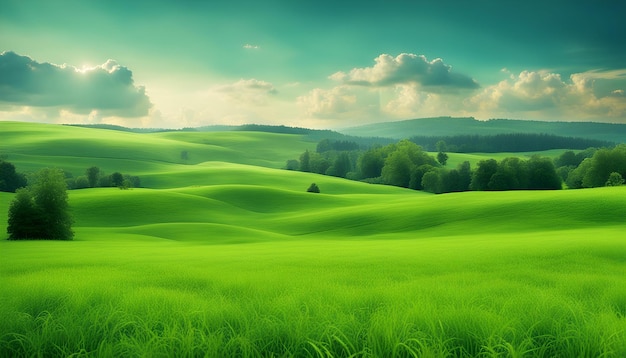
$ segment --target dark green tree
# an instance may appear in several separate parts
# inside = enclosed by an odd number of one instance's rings
[[[310,153],[307,149],[300,157],[300,171],[306,172],[310,172]]]
[[[381,176],[382,171],[385,161],[383,154],[383,150],[380,148],[374,148],[376,149],[371,149],[362,154],[358,161],[360,163],[358,164],[362,178],[376,178]]]
[[[295,171],[299,169],[300,168],[300,164],[298,160],[292,159],[290,160],[288,160],[286,164],[286,169],[289,170]]]
[[[65,179],[61,170],[45,168],[38,172],[35,179],[34,185],[20,191],[11,204],[9,210],[7,231],[10,239],[41,239],[70,240],[74,237],[71,229],[72,221],[69,211],[67,192]]]
[[[432,193],[438,194],[442,193],[442,178],[438,170],[434,169],[424,174],[422,180],[422,184],[423,190]]]
[[[7,231],[10,240],[34,239],[43,238],[44,234],[42,231],[45,228],[42,220],[42,212],[36,206],[30,191],[25,188],[16,190],[16,196],[9,206]]]
[[[115,172],[110,176],[111,178],[111,182],[112,186],[119,187],[123,186],[124,180],[124,179],[123,175],[119,172]]]
[[[477,168],[473,174],[472,179],[470,186],[471,190],[488,190],[490,181],[492,176],[497,172],[498,168],[498,162],[494,159],[489,159],[487,160],[482,160],[477,164]]]
[[[93,167],[89,167],[86,171],[86,176],[88,180],[89,186],[93,188],[97,186],[100,178],[100,169],[95,166],[91,166]]]
[[[15,166],[11,163],[4,160],[0,159],[0,191],[5,192],[15,192],[19,188],[25,187],[27,184],[26,178],[23,174],[16,172]]]
[[[38,173],[36,182],[32,189],[33,198],[36,206],[42,213],[42,222],[44,226],[42,239],[72,240],[73,236],[73,231],[71,230],[72,220],[70,215],[66,185],[62,171],[58,169],[45,168]]]
[[[347,152],[341,152],[335,160],[333,165],[327,170],[327,174],[330,175],[345,178],[347,174],[351,169],[351,162]]]
[[[561,179],[557,173],[553,163],[549,158],[534,156],[527,162],[528,170],[528,189],[537,190],[554,190],[562,188],[562,184]]]
[[[320,193],[320,190],[316,183],[312,183],[307,190],[307,192],[314,193]]]
[[[445,166],[447,162],[448,158],[448,156],[447,154],[443,152],[439,152],[437,155],[437,160],[441,165]]]
[[[624,184],[624,180],[621,174],[616,172],[614,172],[610,174],[605,186],[620,186]]]

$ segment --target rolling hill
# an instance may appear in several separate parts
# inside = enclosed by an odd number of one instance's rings
[[[346,356],[623,356],[626,352],[626,245],[623,241],[626,187],[552,191],[472,192],[440,195],[280,169],[285,162],[316,146],[302,135],[255,132],[167,132],[137,133],[51,125],[0,122],[0,152],[22,172],[53,166],[79,176],[92,164],[110,173],[117,170],[141,177],[142,189],[94,188],[68,191],[74,221],[75,241],[0,241],[0,345],[0,356],[318,356],[323,357]],[[7,210],[14,193],[0,193],[0,232],[6,232]],[[320,185],[321,194],[305,192],[311,181]],[[460,154],[455,160],[481,158],[476,154]]]
[[[618,124],[591,122],[557,122],[503,119],[494,119],[486,121],[481,121],[471,118],[437,117],[370,124],[356,127],[346,128],[338,131],[345,134],[356,136],[376,136],[400,139],[409,138],[415,136],[444,136],[467,135],[490,135],[516,133],[539,134],[548,134],[567,137],[584,138],[615,142],[620,143],[626,142],[626,125]]]

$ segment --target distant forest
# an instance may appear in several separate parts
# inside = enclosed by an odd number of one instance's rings
[[[589,187],[622,185],[626,176],[626,144],[598,149],[591,147],[576,153],[569,150],[553,160],[544,157],[534,156],[528,159],[509,157],[499,161],[491,159],[481,161],[472,169],[469,162],[462,163],[456,168],[446,167],[448,156],[445,152],[452,146],[440,139],[434,145],[438,153],[434,157],[413,141],[405,140],[383,146],[376,145],[364,150],[358,143],[345,140],[333,140],[325,139],[319,142],[315,151],[305,151],[299,158],[287,161],[286,169],[322,174],[373,183],[391,185],[437,193],[455,192],[473,190],[514,190],[561,189],[564,183],[571,189]],[[558,144],[572,146],[596,143],[577,139],[552,136],[530,135],[490,136],[492,145],[500,145],[500,152],[531,151],[538,151],[541,144],[537,141],[544,138],[552,145]],[[526,141],[524,146],[506,146],[500,142],[506,139],[512,140],[523,137]],[[478,136],[458,136],[462,138],[481,138]]]
[[[548,134],[534,134],[512,133],[510,134],[484,135],[429,136],[416,136],[409,139],[428,151],[433,151],[437,150],[437,143],[442,141],[446,144],[448,152],[466,153],[478,152],[487,153],[541,151],[555,149],[571,149],[580,150],[592,147],[605,147],[614,146],[616,143],[605,141],[591,139],[557,136]]]

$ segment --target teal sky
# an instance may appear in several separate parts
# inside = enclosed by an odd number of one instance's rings
[[[4,1],[0,5],[0,119],[64,123],[113,123],[131,126],[178,127],[218,124],[267,123],[299,126],[337,128],[365,123],[435,116],[473,116],[479,119],[499,118],[617,122],[626,123],[626,21],[626,3],[619,1],[580,2],[564,1],[527,1],[509,6],[497,1],[170,1]]]

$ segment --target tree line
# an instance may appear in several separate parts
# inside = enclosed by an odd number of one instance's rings
[[[592,147],[576,152],[570,149],[553,160],[545,157],[535,156],[525,159],[510,157],[501,160],[489,159],[478,162],[475,168],[471,168],[469,162],[460,163],[456,168],[446,168],[449,145],[441,139],[433,145],[439,153],[434,157],[412,141],[405,140],[387,145],[380,145],[362,150],[357,143],[346,141],[334,141],[326,139],[320,142],[315,151],[306,151],[300,155],[299,160],[294,159],[287,162],[287,169],[328,175],[374,183],[397,186],[436,193],[457,192],[471,190],[530,190],[561,189],[564,183],[571,189],[622,185],[626,176],[626,144],[601,148]]]
[[[546,134],[516,133],[508,134],[484,135],[429,136],[414,136],[410,140],[429,151],[435,151],[438,142],[446,142],[448,152],[467,153],[477,152],[488,153],[540,151],[565,148],[581,150],[591,147],[609,147],[615,145],[615,143],[600,140],[592,139],[569,137]]]
[[[435,158],[420,146],[409,140],[404,140],[384,146],[378,146],[364,150],[357,150],[356,144],[340,143],[329,143],[326,139],[315,152],[305,151],[298,160],[290,160],[287,164],[287,169],[335,176],[372,183],[391,185],[436,193],[456,192],[474,190],[561,189],[562,182],[551,159],[535,156],[525,160],[513,157],[504,159],[499,162],[492,159],[479,162],[474,171],[467,160],[451,170],[445,166],[449,155],[445,154],[446,144],[440,141],[436,145],[439,152]],[[344,151],[331,149],[344,147],[353,149]]]
[[[73,189],[103,186],[124,189],[140,185],[139,178],[117,172],[107,175],[97,167],[93,166],[85,170],[85,175],[74,178],[68,177],[68,173],[60,169],[45,168],[35,173],[27,175],[16,172],[14,165],[4,160],[0,160],[0,187],[1,191],[15,192],[16,194],[9,206],[7,228],[10,240],[38,239],[53,240],[71,240],[73,236],[72,225],[73,221],[69,211],[67,189],[73,186]]]
[[[86,169],[85,174],[74,178],[70,173],[64,172],[68,189],[78,189],[102,187],[117,187],[121,189],[126,189],[141,186],[141,181],[139,177],[127,174],[123,174],[117,171],[111,174],[107,174],[98,167],[93,166]]]
[[[626,144],[621,144],[611,148],[602,148],[598,149],[592,148],[576,153],[572,151],[566,151],[562,155],[555,159],[555,164],[558,166],[557,171],[568,187],[573,189],[623,185],[626,174]]]
[[[121,189],[126,189],[141,186],[141,181],[139,177],[115,171],[111,174],[107,174],[98,167],[93,166],[86,169],[84,175],[74,177],[71,173],[61,170],[67,189],[78,189],[102,187],[117,187]],[[5,192],[16,192],[16,190],[27,186],[32,181],[36,181],[36,174],[28,174],[17,172],[15,167],[12,163],[0,158],[0,191]]]

